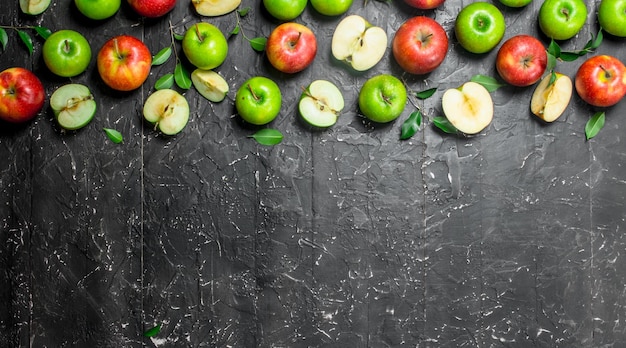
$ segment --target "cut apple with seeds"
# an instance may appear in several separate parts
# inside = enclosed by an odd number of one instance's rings
[[[313,126],[323,128],[329,127],[335,124],[340,113],[344,107],[344,99],[340,90],[331,82],[324,80],[314,80],[302,94],[299,103],[299,113],[306,122]]]
[[[80,84],[66,84],[54,91],[50,98],[50,105],[57,121],[60,126],[67,130],[74,130],[82,128],[92,120],[96,112],[96,103],[92,94],[87,86]]]
[[[155,129],[159,129],[163,133],[167,135],[174,135],[180,132],[187,124],[189,117],[190,110],[187,99],[176,91],[171,89],[163,89],[155,92],[146,99],[143,109],[143,115],[146,120],[155,125]]]
[[[19,2],[20,8],[23,13],[31,15],[37,15],[43,13],[49,6],[52,0],[20,0]]]
[[[217,102],[224,100],[229,90],[229,86],[225,79],[215,71],[209,70],[197,69],[192,72],[191,77],[192,82],[196,90],[204,97],[210,101]]]
[[[573,85],[569,76],[555,72],[544,77],[541,82],[537,85],[531,98],[531,109],[532,113],[547,122],[552,122],[561,116],[569,104],[573,91]]]
[[[354,69],[358,71],[364,71],[370,69],[380,61],[384,55],[387,47],[388,38],[386,33],[382,28],[373,25],[360,16],[356,15],[351,15],[344,18],[337,26],[332,37],[331,48],[332,54],[337,60],[346,62]]]
[[[468,134],[477,134],[488,126],[492,121],[494,110],[493,102],[489,91],[482,85],[475,82],[467,82],[458,88],[449,89],[445,91],[442,97],[442,107],[445,115],[452,125],[462,132]]]
[[[241,0],[190,0],[195,8],[197,13],[203,16],[211,16],[211,17],[224,15],[233,11],[241,4]]]

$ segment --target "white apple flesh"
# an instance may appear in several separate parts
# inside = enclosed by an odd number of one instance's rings
[[[37,15],[43,13],[49,6],[52,0],[19,0],[20,9],[21,9],[23,13],[31,15]]]
[[[381,60],[385,53],[388,40],[386,32],[380,27],[374,26],[362,17],[357,15],[351,15],[344,18],[336,27],[332,38],[331,47],[332,54],[337,60],[347,62],[355,71],[365,71],[371,68]]]
[[[203,16],[208,16],[212,17],[219,16],[229,13],[235,10],[240,4],[242,0],[191,0],[192,3],[197,13]]]
[[[80,84],[67,84],[60,87],[54,91],[50,98],[50,106],[59,125],[66,130],[76,130],[81,128],[88,124],[93,118],[96,112],[96,103],[92,94],[87,86]]]
[[[302,118],[309,124],[316,127],[325,128],[329,127],[335,124],[340,114],[344,107],[344,99],[340,90],[332,83],[326,80],[314,80],[302,94],[299,104],[299,112]]]
[[[531,109],[532,113],[547,122],[553,122],[561,116],[569,104],[573,93],[573,86],[572,81],[569,76],[558,73],[555,73],[554,81],[551,73],[544,77],[535,89],[531,99]]]
[[[494,110],[493,102],[489,91],[483,86],[474,82],[467,82],[458,88],[447,89],[442,96],[442,107],[445,115],[452,125],[465,134],[477,134],[487,127],[492,121]]]
[[[216,72],[211,70],[195,69],[191,75],[192,82],[196,90],[205,98],[213,102],[220,102],[224,100],[229,90],[229,86],[226,80]]]
[[[189,117],[190,110],[187,99],[176,91],[171,89],[162,89],[151,94],[145,101],[143,109],[143,115],[146,120],[155,125],[155,129],[159,130],[166,135],[174,135],[180,132],[187,124]]]

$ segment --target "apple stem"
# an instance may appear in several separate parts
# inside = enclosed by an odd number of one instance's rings
[[[612,73],[601,64],[599,65],[600,69],[602,69],[604,73],[606,78],[609,79],[612,77]]]
[[[67,54],[70,50],[70,45],[68,40],[64,40],[64,50]]]
[[[118,58],[121,59],[124,57],[120,54],[120,52],[117,38],[114,38],[113,40],[115,52]]]
[[[254,99],[258,101],[260,99],[254,92],[250,85],[248,83],[247,87]]]
[[[197,23],[195,26],[195,30],[198,38],[200,42],[203,42],[204,38],[199,29],[199,27]]]
[[[297,43],[300,39],[302,34],[302,32],[298,32],[298,37],[293,41],[289,42],[290,47],[293,48],[295,47]]]

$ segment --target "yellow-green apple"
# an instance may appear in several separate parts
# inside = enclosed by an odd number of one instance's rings
[[[99,51],[96,59],[99,74],[107,86],[119,91],[128,91],[133,90],[141,86],[145,81],[149,75],[152,61],[152,56],[150,51],[146,45],[140,40],[132,36],[123,34],[114,37],[105,42]]]
[[[213,69],[221,65],[225,60],[228,54],[228,44],[223,34],[219,28],[212,24],[205,22],[198,22],[187,29],[182,41],[182,45],[183,51],[190,63],[201,69],[208,70]]]
[[[406,3],[411,6],[415,8],[424,10],[433,9],[443,4],[445,0],[405,0]]]
[[[499,0],[502,4],[509,7],[518,8],[523,7],[531,3],[533,1],[531,0]]]
[[[346,63],[352,67],[355,71],[365,71],[376,65],[384,56],[387,46],[388,38],[385,30],[378,26],[373,25],[362,17],[358,15],[350,15],[342,19],[336,27],[333,34],[331,45],[331,49],[333,57],[338,60]]]
[[[532,113],[546,122],[553,122],[563,114],[570,102],[573,90],[573,85],[569,76],[556,72],[545,76],[535,89],[531,98],[530,108]]]
[[[211,16],[211,17],[224,15],[233,11],[241,4],[241,0],[191,0],[192,3],[197,13],[203,16]]]
[[[210,101],[217,102],[224,100],[229,90],[229,86],[226,80],[218,73],[212,70],[195,69],[191,74],[191,79],[194,87],[201,95]]]
[[[499,9],[494,5],[488,2],[478,1],[465,6],[458,14],[455,23],[455,34],[458,41],[467,51],[478,54],[489,52],[497,46],[504,36],[506,26],[504,17]]]
[[[295,73],[303,70],[313,62],[317,52],[317,43],[315,35],[311,29],[304,25],[293,22],[279,24],[270,34],[266,43],[266,54],[269,61],[273,67],[282,72],[287,73]]]
[[[19,0],[20,9],[24,13],[30,15],[38,15],[42,13],[50,6],[51,0]]]
[[[338,87],[331,82],[326,80],[315,80],[303,91],[298,105],[300,114],[304,121],[315,127],[326,128],[335,124],[340,114],[344,107],[344,99],[342,94]]]
[[[602,0],[598,6],[597,17],[601,28],[609,34],[619,37],[626,37],[626,0]]]
[[[171,89],[162,89],[156,91],[149,96],[144,103],[143,112],[144,119],[155,126],[155,130],[157,129],[167,135],[174,135],[182,131],[188,122],[189,118],[190,110],[188,103],[185,97],[176,91]]]
[[[82,14],[88,18],[95,20],[101,20],[106,19],[111,17],[117,13],[121,6],[121,0],[74,0],[75,4],[77,8]]]
[[[263,76],[256,76],[249,79],[242,84],[236,92],[235,101],[235,106],[238,113],[243,120],[254,125],[263,125],[268,123],[275,119],[280,112],[282,101],[282,95],[278,85],[272,80]]]
[[[263,0],[263,5],[270,15],[277,19],[284,21],[291,21],[300,16],[306,7],[308,0]]]
[[[128,0],[129,5],[135,12],[141,16],[151,18],[157,18],[163,16],[169,12],[174,8],[176,4],[176,0]]]
[[[81,84],[71,83],[60,87],[53,92],[50,98],[50,106],[58,123],[63,129],[70,130],[74,130],[79,129],[87,125],[93,118],[96,112],[97,105],[93,95],[87,86]]]
[[[424,16],[415,16],[405,21],[396,32],[392,44],[392,49],[393,55],[397,63],[406,71],[413,74],[425,74],[431,72],[441,65],[447,55],[448,45],[448,38],[446,33],[442,26],[432,18]]]
[[[312,7],[318,12],[323,15],[330,16],[338,16],[347,12],[351,6],[354,0],[310,0]]]
[[[361,113],[370,120],[377,123],[385,123],[393,121],[401,115],[408,101],[406,88],[401,80],[392,75],[386,74],[379,74],[367,80],[362,86],[359,93],[358,102]]]
[[[29,70],[21,67],[11,67],[0,72],[0,119],[13,123],[21,123],[33,119],[40,111],[43,107],[45,100],[45,93],[43,84],[36,75]]]
[[[541,79],[547,67],[547,53],[541,41],[532,36],[524,34],[519,34],[508,39],[499,48],[496,58],[496,69],[504,81],[511,85],[521,87],[532,85]]]
[[[92,54],[90,45],[86,38],[78,32],[73,30],[65,29],[54,32],[48,37],[44,43],[42,50],[43,59],[45,64],[51,72],[59,76],[66,77],[71,77],[79,75],[86,70],[91,60]]]
[[[577,92],[581,99],[591,105],[599,107],[608,107],[617,104],[626,94],[626,68],[622,62],[616,57],[608,55],[597,55],[589,58],[579,66],[575,76],[575,87]]]
[[[466,134],[477,134],[487,127],[491,122],[493,118],[494,108],[492,99],[488,90],[482,85],[475,82],[467,82],[457,88],[451,88],[446,90],[442,97],[442,107],[444,114],[451,124],[460,131]]]
[[[587,18],[587,9],[584,0],[545,0],[541,6],[539,11],[538,18],[540,28],[547,36],[556,40],[566,40],[572,38],[581,30],[585,23]]]

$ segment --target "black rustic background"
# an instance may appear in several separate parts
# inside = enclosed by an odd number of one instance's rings
[[[444,64],[426,77],[403,74],[388,48],[381,63],[359,75],[332,58],[329,41],[341,17],[321,17],[310,5],[296,21],[312,28],[320,45],[314,64],[298,75],[278,73],[243,37],[267,36],[277,24],[256,0],[243,0],[242,6],[252,9],[240,22],[242,32],[229,37],[229,56],[217,70],[232,88],[223,103],[210,103],[193,89],[183,91],[191,107],[190,122],[180,135],[165,137],[143,121],[140,110],[158,78],[174,70],[175,59],[153,69],[143,88],[123,94],[106,88],[97,73],[94,58],[86,72],[72,79],[54,77],[40,58],[43,39],[34,35],[34,52],[31,56],[13,29],[7,29],[9,44],[0,56],[0,68],[22,66],[33,70],[43,81],[48,95],[68,81],[89,85],[99,105],[95,119],[81,131],[61,132],[47,104],[35,120],[23,125],[0,124],[0,347],[626,347],[625,195],[626,179],[624,134],[626,102],[604,110],[588,106],[575,94],[565,114],[553,124],[542,123],[528,111],[533,88],[504,87],[494,92],[495,114],[492,124],[479,135],[469,137],[444,134],[433,127],[431,118],[442,115],[441,97],[445,89],[458,86],[476,74],[495,76],[495,51],[482,55],[468,55],[454,38],[454,19],[466,2],[449,0],[435,11],[418,11],[399,1],[356,0],[347,14],[358,14],[387,30],[390,40],[403,21],[418,14],[433,17],[443,25],[451,40]],[[0,25],[74,29],[88,37],[95,55],[104,42],[116,34],[130,34],[143,40],[154,54],[170,43],[170,29],[179,34],[198,21],[212,22],[227,35],[237,24],[237,13],[209,19],[197,15],[188,0],[180,0],[173,11],[161,19],[141,19],[124,2],[115,17],[98,23],[84,18],[70,0],[55,0],[46,12],[36,17],[21,15],[17,0],[0,3]],[[272,147],[259,145],[250,136],[261,127],[243,125],[234,109],[233,95],[244,80],[259,74],[278,82],[284,98],[281,114],[268,126],[284,133],[284,142]],[[399,120],[384,126],[370,124],[358,113],[357,94],[365,79],[386,72],[402,78],[413,92],[436,87],[438,92],[426,100],[411,99]],[[315,79],[327,79],[341,87],[347,105],[337,124],[326,130],[313,130],[298,120],[297,103],[301,88]],[[541,0],[521,9],[509,9],[492,0],[503,12],[507,25],[505,39],[522,32],[536,35],[548,46],[549,40],[539,32],[536,19]],[[561,43],[564,50],[580,49],[598,29],[596,11],[599,1],[590,1],[588,21],[579,36]],[[415,110],[418,104],[426,115],[421,129],[411,140],[399,141],[401,123]],[[585,140],[584,125],[596,111],[607,111],[606,125],[595,139]],[[596,53],[609,53],[626,62],[625,40],[608,36]],[[559,70],[573,77],[582,60],[558,63]],[[105,126],[122,132],[123,144],[113,144],[103,132]],[[159,324],[163,328],[154,338],[144,337],[143,332]],[[185,66],[191,70],[178,41],[174,45]]]

